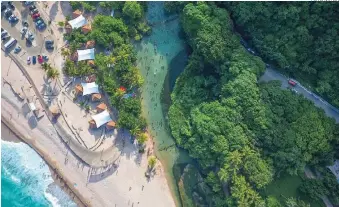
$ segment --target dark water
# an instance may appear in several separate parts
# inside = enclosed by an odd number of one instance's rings
[[[167,178],[171,189],[177,200],[177,205],[180,205],[177,187],[177,183],[174,177],[173,172],[174,166],[186,163],[193,163],[187,152],[175,146],[175,143],[169,129],[168,122],[167,112],[170,101],[170,92],[174,85],[177,77],[183,70],[187,61],[187,56],[185,47],[185,43],[179,36],[180,31],[179,20],[180,19],[164,15],[163,2],[149,2],[148,7],[147,19],[153,26],[152,34],[144,39],[139,43],[135,45],[138,59],[137,63],[145,80],[145,83],[142,89],[142,102],[143,112],[149,126],[151,134],[154,138],[156,150],[156,154],[160,159],[164,166]]]

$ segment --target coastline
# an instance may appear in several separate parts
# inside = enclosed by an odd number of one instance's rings
[[[142,155],[136,152],[134,145],[127,142],[125,147],[120,152],[118,167],[114,168],[109,166],[98,168],[93,168],[82,162],[78,158],[67,146],[45,114],[45,116],[35,122],[34,126],[31,125],[32,114],[25,111],[27,104],[20,99],[17,94],[20,90],[21,86],[29,86],[28,81],[16,64],[10,64],[10,58],[2,55],[2,68],[10,67],[11,73],[2,72],[3,81],[2,94],[2,120],[18,137],[32,148],[46,161],[57,178],[56,181],[62,181],[60,186],[67,186],[69,195],[76,201],[79,199],[83,206],[125,206],[130,203],[139,204],[138,206],[175,206],[175,202],[168,185],[163,168],[158,161],[156,165],[156,175],[149,180],[146,179],[144,174],[147,168],[148,164],[146,153]],[[147,148],[152,148],[151,138],[147,144]]]
[[[18,143],[22,142],[26,144],[36,151],[37,154],[47,163],[51,173],[53,179],[55,184],[56,184],[65,192],[69,195],[69,196],[79,207],[88,206],[83,203],[88,203],[87,199],[83,198],[78,190],[71,187],[73,185],[69,185],[69,183],[71,183],[67,178],[62,172],[56,170],[56,166],[53,166],[53,162],[45,152],[34,145],[31,139],[28,139],[17,129],[8,121],[9,117],[4,117],[6,116],[1,115],[1,129],[4,130],[4,127],[6,132],[9,132],[9,136],[8,134],[5,139],[2,133],[1,135],[1,139],[5,141],[11,142]]]

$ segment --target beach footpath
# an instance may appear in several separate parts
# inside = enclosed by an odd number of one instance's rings
[[[1,58],[2,74],[2,91],[1,96],[2,122],[7,126],[22,140],[38,152],[43,159],[48,163],[52,171],[57,175],[55,179],[70,189],[69,193],[79,206],[93,206],[97,207],[112,206],[175,206],[174,202],[162,169],[160,162],[156,165],[156,175],[147,181],[145,174],[148,164],[146,152],[145,154],[139,154],[129,142],[121,149],[119,158],[116,164],[98,168],[93,168],[85,163],[74,154],[56,131],[52,123],[46,115],[38,119],[29,109],[28,103],[24,100],[22,90],[29,90],[33,93],[32,87],[29,82],[15,63],[9,57],[2,54]]]

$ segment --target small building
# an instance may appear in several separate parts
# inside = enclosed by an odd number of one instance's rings
[[[106,110],[104,110],[104,111],[98,114],[92,116],[92,120],[94,120],[96,128],[98,128],[103,125],[107,123],[108,122],[112,121],[112,120],[108,111]],[[92,124],[91,120],[90,122],[90,126]]]
[[[87,63],[89,66],[94,67],[95,67],[95,63],[94,60],[88,60]]]
[[[66,33],[68,34],[72,32],[72,26],[70,24],[66,24],[65,27]]]
[[[77,59],[78,61],[87,60],[94,60],[95,56],[95,53],[94,55],[95,51],[93,47],[92,49],[78,50],[77,51],[78,58]]]
[[[106,128],[108,130],[110,130],[115,128],[116,127],[116,123],[113,121],[109,121],[108,123],[107,121]]]
[[[78,95],[83,94],[83,89],[82,85],[78,84],[75,86],[75,91],[77,96]]]
[[[69,25],[71,25],[72,29],[76,29],[82,27],[87,24],[87,22],[86,18],[82,15],[81,15],[76,18],[72,20],[68,21]]]
[[[86,81],[87,83],[94,82],[96,81],[96,77],[95,74],[91,74],[93,75],[90,75],[86,77]]]
[[[95,45],[95,41],[93,40],[89,40],[91,41],[87,41],[85,47],[88,49],[90,49],[94,47]]]
[[[107,109],[107,107],[105,103],[100,103],[100,104],[96,106],[97,113],[99,113]]]
[[[93,119],[89,121],[89,124],[90,128],[95,129],[93,128],[98,128],[96,126],[95,119],[94,121]]]
[[[73,52],[75,53],[71,54],[70,59],[73,61],[77,61],[78,59],[78,53],[77,52]]]
[[[90,82],[92,83],[81,83],[81,85],[83,89],[83,96],[91,94],[99,94],[99,90],[98,85],[94,82]]]
[[[96,93],[92,94],[92,98],[91,96],[93,102],[99,101],[103,98],[102,97],[100,93]]]
[[[82,27],[82,32],[85,34],[89,33],[92,29],[90,24],[87,24]]]
[[[75,10],[72,14],[73,19],[75,19],[81,15],[82,15],[82,12],[79,10]]]

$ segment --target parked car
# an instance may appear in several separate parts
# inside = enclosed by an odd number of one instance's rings
[[[32,15],[32,18],[35,19],[39,17],[40,17],[40,13],[36,13]]]
[[[38,24],[38,29],[42,29],[46,27],[46,25],[47,24],[43,23],[39,25]]]
[[[30,12],[31,11],[37,8],[36,7],[35,5],[31,5],[29,8]]]
[[[29,25],[27,21],[23,21],[22,25],[23,23],[23,26],[28,27]]]
[[[39,21],[35,22],[36,26],[38,26],[44,22],[41,20],[37,20]]]
[[[27,27],[23,27],[20,31],[21,34],[24,35],[25,35],[28,30],[28,28]]]
[[[6,5],[1,5],[1,12],[3,12],[7,9]]]
[[[19,53],[20,52],[22,48],[19,46],[18,46],[14,49],[14,53]]]
[[[1,37],[3,37],[7,35],[9,33],[5,30],[4,29],[1,33]]]
[[[32,56],[32,63],[35,64],[36,64],[36,56]]]
[[[288,82],[289,84],[293,86],[293,87],[297,85],[297,83],[291,79],[289,79]]]
[[[28,31],[27,36],[30,41],[34,40],[34,38],[35,38],[33,33],[30,31]]]
[[[11,22],[17,22],[18,20],[18,18],[14,15],[12,15],[7,19]]]
[[[46,49],[52,49],[53,51],[54,47],[52,44],[51,44],[46,44]]]
[[[27,64],[30,64],[31,63],[31,59],[29,55],[27,58]]]
[[[45,44],[54,44],[54,41],[52,40],[47,40],[46,39]]]
[[[33,4],[33,2],[31,1],[24,1],[24,5],[27,6],[31,4]]]
[[[7,8],[4,13],[6,18],[7,18],[12,15],[12,10]]]
[[[13,10],[15,10],[15,6],[10,2],[8,2],[8,7],[12,9]]]
[[[40,64],[43,63],[43,57],[40,55],[38,55],[38,61]]]
[[[9,35],[5,35],[7,36],[2,37],[2,41],[4,41],[4,42],[8,40],[11,36]]]
[[[31,11],[31,15],[36,14],[34,13],[39,13],[38,9],[35,9]]]
[[[47,56],[43,54],[42,56],[45,61],[48,61],[49,60],[48,56]]]

